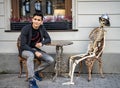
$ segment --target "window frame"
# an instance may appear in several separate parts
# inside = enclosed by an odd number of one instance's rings
[[[58,32],[63,31],[61,32],[66,31],[78,31],[77,28],[76,30],[74,26],[73,28],[73,19],[72,22],[72,28],[69,30],[49,30],[47,31]],[[10,2],[9,0],[9,2],[11,6],[11,10],[12,8],[12,3],[15,3],[19,1],[20,0],[13,0],[15,2],[12,2],[12,0]],[[15,31],[15,32],[19,30],[12,30],[10,29],[12,28],[8,28],[11,30],[5,30],[7,32]],[[20,9],[16,7],[18,6],[16,5],[18,5],[17,3],[14,7],[17,9]],[[67,1],[70,1],[68,0],[64,0],[67,2],[64,2],[68,4]],[[10,12],[10,17],[13,13]],[[71,4],[74,5],[72,4],[73,0],[71,0]],[[21,17],[18,15],[17,13],[17,17]],[[73,11],[72,8],[69,10]],[[72,15],[74,14],[72,13],[71,13]],[[7,3],[7,2],[6,1],[6,3]],[[18,11],[19,13],[19,10]],[[7,20],[7,22],[8,22],[8,21]],[[11,22],[10,21],[10,23],[11,23]]]

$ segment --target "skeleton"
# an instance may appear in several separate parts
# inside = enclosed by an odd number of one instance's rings
[[[103,51],[103,50],[105,46],[105,36],[106,30],[104,30],[104,26],[110,26],[109,18],[107,14],[104,14],[100,17],[99,18],[100,27],[98,27],[92,30],[89,36],[90,40],[90,43],[89,43],[87,52],[84,54],[80,54],[71,56],[69,59],[69,72],[68,76],[69,75],[71,79],[70,82],[63,83],[63,85],[70,84],[74,84],[73,79],[75,68],[77,64],[81,63],[81,61],[85,60],[86,64],[88,68],[89,75],[88,80],[89,82],[91,79],[91,72],[93,65],[96,60],[98,60],[99,64],[99,70],[102,77],[104,77],[102,70],[102,63],[101,58]]]

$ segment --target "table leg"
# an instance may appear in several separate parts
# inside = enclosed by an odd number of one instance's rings
[[[53,80],[54,82],[58,75],[61,75],[61,60],[63,56],[63,46],[56,46],[56,57],[55,66],[54,71],[55,69],[55,77],[54,75]]]

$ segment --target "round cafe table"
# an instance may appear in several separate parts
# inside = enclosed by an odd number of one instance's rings
[[[63,58],[63,46],[67,46],[73,44],[73,42],[64,40],[53,40],[53,42],[52,40],[50,44],[46,44],[50,46],[55,46],[56,48],[56,53],[55,66],[54,68],[55,74],[53,78],[53,81],[55,81],[55,80],[59,74],[60,76],[63,69],[61,69],[61,62]],[[62,65],[63,68],[66,66]]]

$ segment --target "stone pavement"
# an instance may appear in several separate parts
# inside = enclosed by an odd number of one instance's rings
[[[75,85],[62,85],[62,83],[67,82],[71,79],[70,78],[60,77],[58,77],[54,83],[52,80],[52,76],[50,77],[51,76],[47,77],[47,76],[42,80],[44,81],[39,82],[37,81],[38,84],[40,88],[120,88],[120,74],[105,74],[105,78],[104,79],[99,77],[101,76],[98,74],[92,74],[92,79],[89,83],[87,80],[87,74],[82,74],[78,77],[79,76],[75,76],[74,79]],[[28,88],[28,82],[25,82],[25,77],[20,78],[16,77],[19,75],[17,74],[0,74],[0,88]]]

